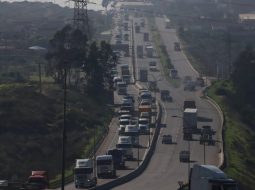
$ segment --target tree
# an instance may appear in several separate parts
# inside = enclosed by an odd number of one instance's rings
[[[47,70],[49,75],[53,76],[54,79],[58,82],[63,82],[64,76],[64,68],[68,68],[69,78],[69,84],[72,71],[76,69],[80,69],[86,60],[87,55],[88,43],[87,36],[77,29],[73,30],[71,26],[67,25],[61,30],[57,32],[54,36],[52,40],[50,40],[50,46],[46,58],[48,61]],[[80,79],[77,76],[75,83]]]
[[[255,94],[255,90],[254,86],[255,80],[255,72],[254,74],[255,68],[255,53],[252,46],[247,46],[245,50],[241,53],[234,64],[234,70],[231,77],[235,88],[236,90],[236,95],[242,103],[248,103],[255,107],[255,102],[254,98]]]

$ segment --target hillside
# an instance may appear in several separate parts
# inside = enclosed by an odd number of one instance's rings
[[[13,175],[17,175],[19,180],[24,181],[32,170],[41,169],[48,170],[51,178],[60,173],[61,163],[61,150],[63,118],[63,91],[55,85],[48,85],[41,96],[32,85],[24,84],[4,84],[0,86],[0,129],[1,133],[0,144],[0,171],[0,179],[10,179]],[[88,143],[93,137],[93,127],[97,127],[97,134],[99,135],[103,133],[110,122],[111,112],[106,106],[106,101],[88,97],[75,91],[68,90],[67,95],[67,156],[67,168],[71,168],[75,159],[84,155],[88,150]]]

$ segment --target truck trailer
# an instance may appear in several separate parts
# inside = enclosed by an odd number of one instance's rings
[[[238,190],[238,188],[237,184],[234,180],[229,178],[225,173],[215,166],[213,165],[201,165],[195,164],[192,169],[190,173],[190,181],[189,186],[190,186],[189,190]]]
[[[91,159],[76,159],[76,164],[73,170],[74,176],[74,183],[76,188],[87,188],[96,186],[97,182],[96,176],[95,175],[95,171],[93,165],[93,160]]]

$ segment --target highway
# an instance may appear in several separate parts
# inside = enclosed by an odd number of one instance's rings
[[[205,99],[201,98],[203,88],[197,87],[196,91],[183,91],[183,85],[177,88],[172,86],[162,74],[163,70],[159,60],[158,53],[154,52],[153,58],[149,58],[145,55],[141,58],[135,57],[135,70],[137,78],[139,78],[139,68],[145,68],[149,70],[148,62],[152,61],[156,61],[158,71],[149,71],[148,78],[150,82],[156,80],[160,90],[165,89],[170,90],[174,102],[161,102],[163,110],[162,124],[165,124],[165,127],[161,128],[160,135],[158,139],[155,151],[149,164],[144,173],[133,180],[129,182],[114,188],[122,190],[142,189],[151,190],[159,189],[176,190],[178,187],[178,181],[187,182],[189,169],[195,163],[204,164],[204,147],[198,143],[199,135],[194,135],[193,141],[183,141],[182,127],[183,101],[188,98],[196,101],[199,119],[198,126],[200,128],[205,125],[210,125],[216,131],[215,140],[221,141],[221,119],[219,114],[215,107]],[[174,47],[174,42],[179,41],[177,37],[174,29],[165,29],[164,18],[155,18],[156,26],[158,30],[174,66],[177,71],[181,81],[186,76],[191,76],[194,81],[199,75],[193,68],[182,51],[175,52]],[[134,38],[134,45],[136,51],[136,45],[143,45],[149,42],[144,42],[143,33],[148,31],[150,38],[150,43],[156,48],[152,41],[152,35],[146,18],[136,17],[130,13],[129,18],[129,25],[140,25],[141,20],[145,19],[145,26],[141,27],[141,31],[132,35],[131,27],[125,33],[127,33]],[[109,133],[95,154],[100,155],[105,153],[107,149],[115,147],[118,137],[117,131],[118,125],[118,120],[117,115],[113,118],[109,128]],[[218,142],[215,146],[206,146],[205,160],[207,164],[219,165],[220,161],[219,156],[220,147]],[[191,164],[179,162],[179,151],[190,149],[191,155]],[[122,176],[130,172],[138,166],[138,161],[127,161],[128,170],[118,170],[116,175]],[[142,158],[144,153],[147,148],[148,140],[148,136],[143,135],[140,140],[141,145],[146,148],[141,148],[139,154]],[[163,144],[161,142],[163,134],[172,134],[174,144],[169,145]],[[137,98],[138,89],[136,85],[129,85],[128,92]],[[121,64],[126,63],[131,65],[132,60],[131,57],[125,57],[122,55],[120,59]],[[118,105],[121,101],[121,96],[115,94],[115,104]],[[110,179],[99,179],[98,184],[102,184],[107,183]],[[148,86],[148,83],[137,81],[137,84],[144,87]],[[73,183],[66,186],[67,190],[75,189]],[[116,43],[115,34],[113,31],[112,43]],[[158,101],[160,101],[159,93],[155,93]],[[131,45],[131,37],[128,41],[123,42]],[[137,159],[137,149],[134,149],[134,154]],[[114,31],[118,31],[115,27]],[[120,69],[118,64],[118,71]],[[146,53],[144,48],[144,54]]]
[[[161,135],[166,134],[171,134],[175,143],[176,144],[170,145],[161,144],[161,137],[158,140],[156,148],[149,165],[142,175],[127,183],[113,189],[125,190],[140,189],[146,189],[150,190],[161,189],[174,190],[178,188],[178,181],[187,182],[188,178],[189,164],[185,163],[180,163],[179,158],[179,152],[183,150],[187,150],[190,142],[191,159],[190,168],[195,163],[204,164],[204,147],[196,141],[199,137],[198,135],[194,136],[194,141],[187,142],[182,139],[182,118],[173,118],[174,115],[182,117],[182,111],[183,101],[187,98],[191,98],[195,100],[197,105],[199,118],[198,127],[205,125],[211,125],[217,132],[214,138],[216,140],[221,140],[220,134],[221,132],[221,119],[217,110],[206,100],[200,98],[201,94],[201,88],[194,92],[184,91],[182,84],[180,88],[175,88],[166,80],[161,76],[161,72],[154,72],[149,74],[154,76],[151,78],[162,78],[158,83],[158,87],[161,89],[169,89],[173,98],[173,103],[162,103],[163,109],[163,114],[162,123],[166,124],[166,127],[161,129]],[[198,77],[198,73],[192,67],[185,56],[182,51],[176,53],[173,48],[174,42],[178,40],[174,29],[165,29],[163,18],[156,18],[155,20],[158,29],[173,63],[174,67],[178,70],[179,77],[183,80],[183,77],[188,75],[195,79]],[[220,148],[218,143],[214,146],[206,146],[206,164],[212,164],[217,166],[220,162],[219,155]],[[147,67],[148,63],[139,59],[137,61],[137,67]],[[137,44],[142,43],[141,35],[135,36]]]

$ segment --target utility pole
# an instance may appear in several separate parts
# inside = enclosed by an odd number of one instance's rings
[[[90,37],[89,21],[88,16],[88,12],[87,8],[88,0],[72,0],[74,3],[74,13],[73,22],[74,28],[78,29],[86,33],[87,33],[88,39],[90,39],[91,35]]]
[[[61,190],[64,190],[65,184],[65,156],[66,148],[65,150],[66,140],[66,88],[67,74],[67,70],[65,65],[64,72],[64,117],[63,115],[64,119],[64,120],[62,132],[62,167],[61,184]]]

